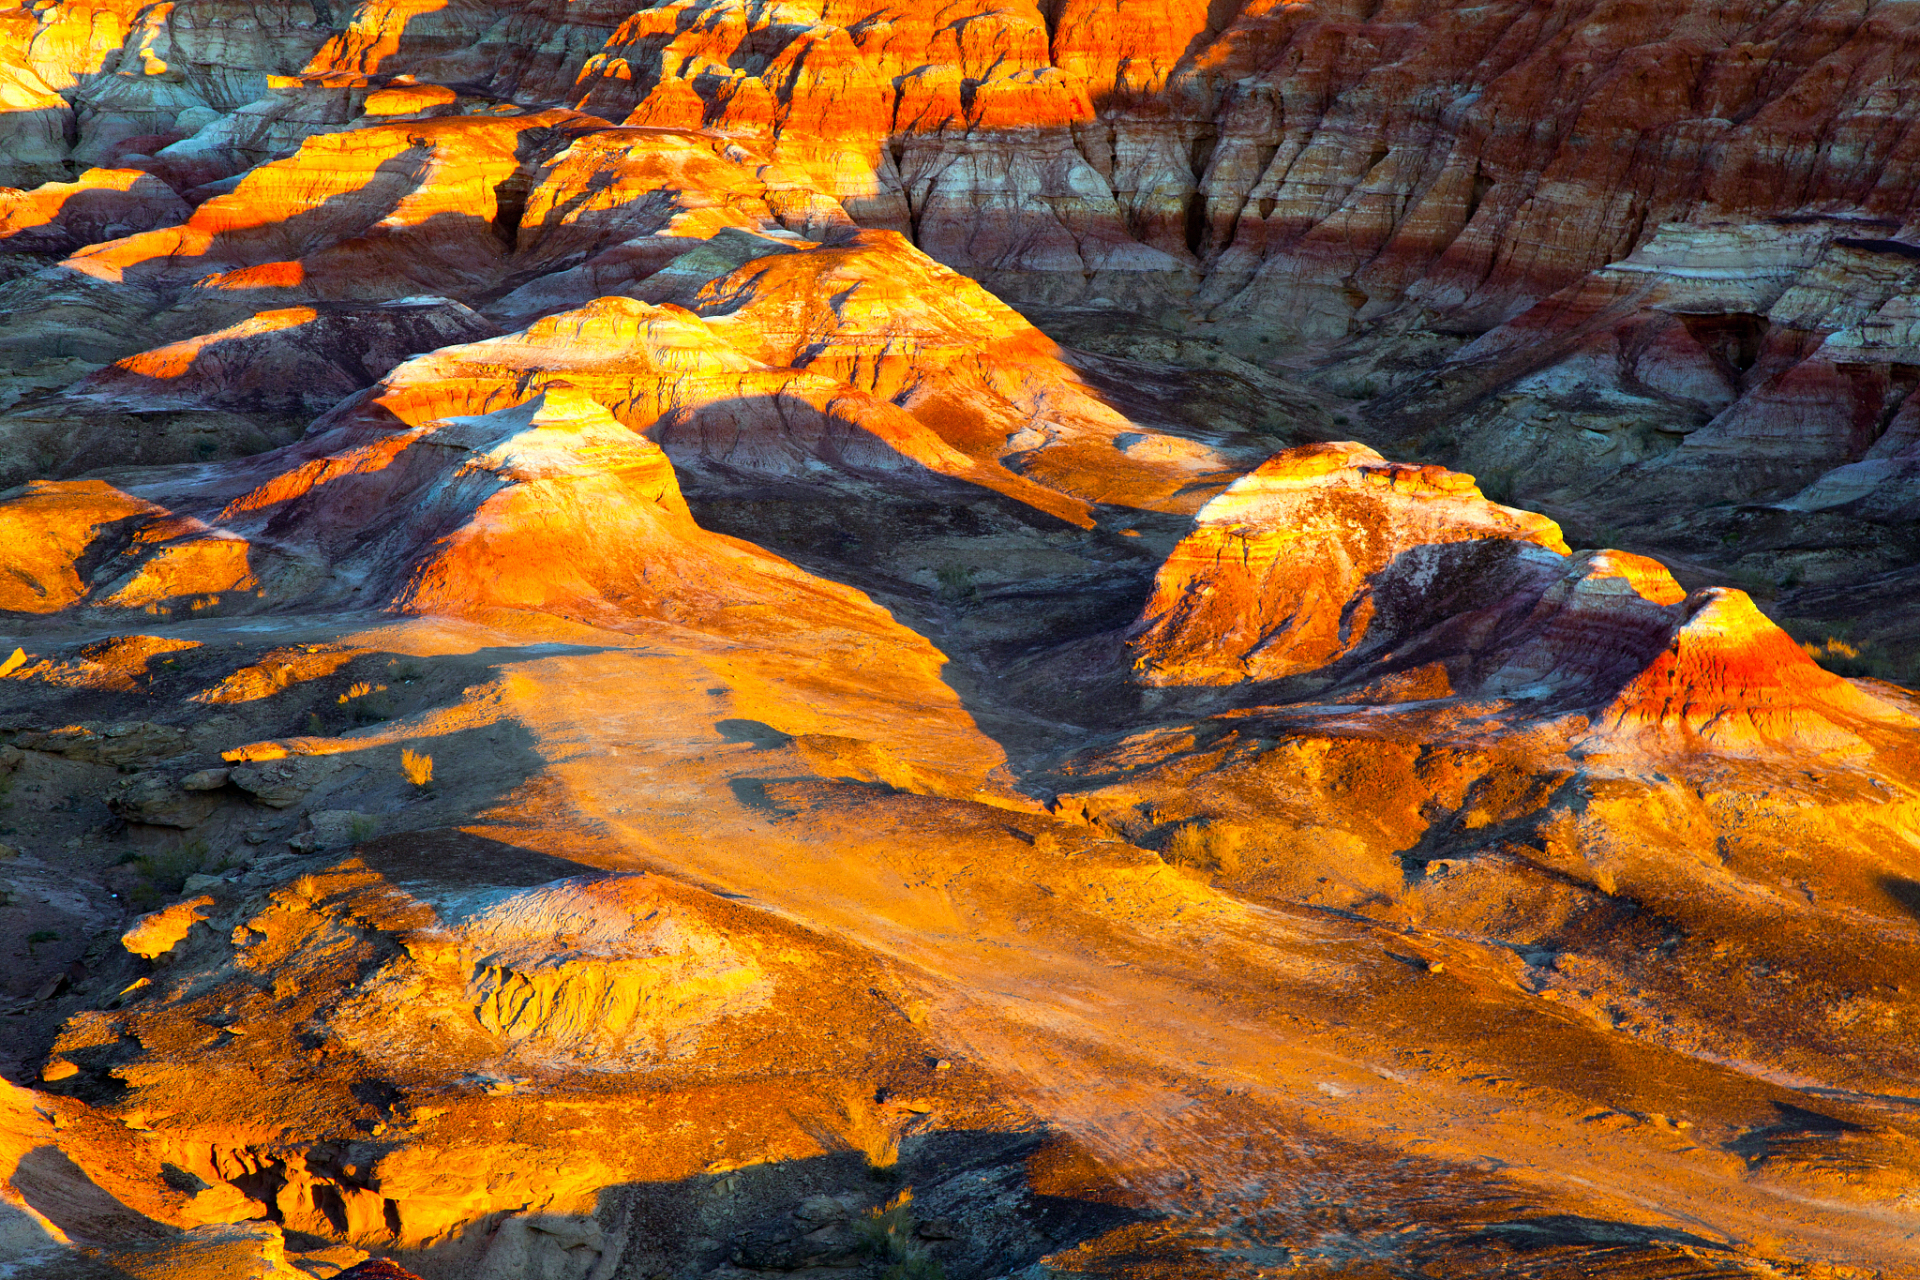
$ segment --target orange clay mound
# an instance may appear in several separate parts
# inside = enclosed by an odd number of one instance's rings
[[[688,513],[668,458],[656,445],[618,424],[598,402],[568,384],[553,382],[531,400],[482,415],[445,417],[405,433],[332,432],[300,456],[276,456],[288,469],[230,498],[206,519],[166,513],[102,486],[41,487],[0,507],[0,520],[98,522],[110,515],[141,519],[129,548],[82,583],[73,570],[79,547],[60,562],[68,581],[40,610],[87,599],[98,608],[268,610],[326,601],[449,615],[496,608],[532,610],[618,629],[651,617],[710,628],[807,629],[874,613],[861,594],[802,575],[774,556],[698,529]],[[855,625],[889,630],[883,614]]]
[[[1686,617],[1660,652],[1607,706],[1601,720],[1607,727],[1668,737],[1717,751],[1737,752],[1770,747],[1861,753],[1867,749],[1855,732],[1861,722],[1911,733],[1920,730],[1920,720],[1817,665],[1785,632],[1759,612],[1745,593],[1711,588],[1686,601]]]
[[[492,607],[532,610],[619,629],[637,619],[658,618],[725,631],[739,624],[758,631],[833,627],[843,620],[862,629],[889,629],[860,593],[816,580],[758,549],[700,531],[685,508],[669,458],[655,445],[623,428],[600,404],[576,389],[550,385],[537,400],[482,416],[446,419],[423,430],[391,467],[402,472],[439,464],[408,497],[409,521],[395,532],[398,556],[384,567],[397,576],[392,603],[408,611],[450,613]],[[246,518],[313,520],[335,501],[325,484],[312,493],[249,509]]]
[[[0,503],[0,548],[4,546],[9,572],[0,576],[0,608],[20,613],[51,613],[68,607],[87,595],[89,588],[81,573],[111,559],[122,534],[161,513],[160,509],[99,481],[31,483],[21,495]]]
[[[1649,745],[1741,752],[1767,749],[1868,750],[1847,724],[1913,730],[1920,720],[1820,667],[1741,592],[1713,589],[1689,596],[1657,562],[1614,550],[1569,555],[1552,522],[1485,501],[1466,475],[1388,463],[1363,445],[1305,446],[1278,454],[1209,503],[1165,563],[1130,644],[1138,680],[1149,685],[1224,685],[1312,674],[1384,701],[1478,694],[1512,700],[1536,714],[1591,711],[1605,732],[1648,735]]]
[[[1375,615],[1401,603],[1383,585],[1406,577],[1423,587],[1418,604],[1462,586],[1448,576],[1481,575],[1525,557],[1527,547],[1565,553],[1558,528],[1543,517],[1498,506],[1483,499],[1470,477],[1440,469],[1389,463],[1371,448],[1349,443],[1306,446],[1280,453],[1240,479],[1200,510],[1194,531],[1179,543],[1159,573],[1132,646],[1136,668],[1145,683],[1216,685],[1284,677],[1318,669],[1381,639],[1371,632]],[[1466,558],[1447,552],[1460,543]]]

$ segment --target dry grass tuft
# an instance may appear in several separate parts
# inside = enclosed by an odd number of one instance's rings
[[[915,1219],[911,1209],[912,1190],[906,1187],[883,1206],[871,1209],[865,1219],[858,1222],[856,1228],[862,1252],[891,1264],[883,1274],[882,1280],[942,1280],[943,1274],[938,1262],[929,1256],[917,1236]]]
[[[1178,826],[1167,838],[1162,848],[1162,856],[1170,864],[1204,874],[1231,877],[1238,874],[1242,866],[1241,850],[1245,842],[1246,831],[1230,824],[1208,821],[1195,821]]]
[[[1870,640],[1855,641],[1846,626],[1804,622],[1794,619],[1783,619],[1780,624],[1800,645],[1810,658],[1827,671],[1846,678],[1870,677],[1909,687],[1920,685],[1920,652],[1910,652],[1904,646],[1880,644]]]
[[[433,777],[433,760],[430,754],[418,753],[409,748],[402,750],[402,769],[409,782],[417,787],[424,788],[431,784]]]

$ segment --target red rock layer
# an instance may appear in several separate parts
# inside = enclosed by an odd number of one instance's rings
[[[1792,639],[1762,615],[1744,593],[1710,588],[1687,601],[1687,617],[1655,659],[1607,705],[1601,722],[1610,728],[1652,734],[1730,754],[1772,747],[1844,754],[1866,754],[1868,749],[1856,731],[1862,721],[1911,733],[1920,729],[1919,721],[1815,664]]]
[[[1638,484],[1689,504],[1707,498],[1785,498],[1835,466],[1893,456],[1909,437],[1895,426],[1912,381],[1911,297],[1920,283],[1920,250],[1900,240],[1862,237],[1850,219],[1807,217],[1785,225],[1728,224],[1664,229],[1641,249],[1543,301],[1470,344],[1405,392],[1396,407],[1457,434],[1467,459],[1521,476],[1533,487],[1592,484],[1625,468],[1641,466]],[[1841,483],[1850,496],[1809,499],[1820,509],[1858,499],[1866,472]]]
[[[533,173],[514,239],[513,279],[533,277],[497,305],[514,316],[575,306],[600,296],[622,292],[731,228],[755,233],[808,234],[851,223],[843,210],[734,142],[707,133],[618,127],[580,137]]]
[[[313,137],[295,157],[252,170],[233,193],[206,201],[184,224],[111,242],[76,254],[66,265],[102,280],[135,282],[148,287],[238,292],[262,301],[314,297],[379,300],[415,292],[491,285],[509,251],[495,226],[529,149],[564,146],[567,136],[590,132],[598,123],[563,111],[502,119],[430,120]]]
[[[173,224],[186,219],[190,210],[172,189],[143,171],[89,169],[73,182],[50,182],[28,191],[0,190],[0,253],[68,253],[94,243]]]
[[[319,413],[367,386],[413,354],[494,335],[497,328],[467,308],[443,298],[412,298],[370,307],[326,303],[262,312],[239,324],[127,358],[82,379],[68,390],[66,398],[143,411],[204,407],[291,413]]]
[[[613,296],[537,321],[521,333],[420,358],[394,370],[366,400],[343,406],[335,421],[418,423],[453,413],[483,412],[518,401],[547,379],[562,378],[588,391],[627,425],[660,441],[682,466],[709,463],[768,475],[805,476],[816,464],[905,475],[925,471],[985,486],[1077,524],[1088,523],[1087,502],[1179,510],[1194,510],[1209,491],[1271,448],[1266,442],[1164,435],[1128,419],[1090,387],[1044,334],[978,285],[932,261],[896,233],[871,231],[843,235],[826,244],[728,232],[628,287],[628,292],[674,301],[656,305]]]
[[[1602,735],[1627,735],[1659,748],[1741,754],[1775,749],[1868,753],[1861,726],[1911,731],[1920,727],[1906,712],[1821,669],[1742,593],[1710,588],[1689,597],[1657,562],[1613,550],[1568,556],[1551,522],[1484,501],[1467,475],[1388,464],[1370,450],[1351,444],[1306,447],[1282,453],[1211,501],[1164,565],[1131,644],[1138,679],[1152,685],[1219,685],[1311,675],[1359,703],[1489,696],[1550,716],[1585,712]]]
[[[869,224],[903,229],[948,263],[1021,281],[1038,297],[1190,292],[1196,265],[1209,272],[1200,305],[1239,327],[1320,340],[1408,303],[1448,315],[1450,327],[1486,328],[1630,250],[1665,222],[1819,210],[1904,222],[1912,208],[1915,108],[1901,91],[1920,54],[1914,20],[1903,12],[1783,10],[1754,0],[1705,13],[1684,1],[1353,7],[1338,2],[1217,7],[1125,0],[1062,4],[1045,15],[1033,5],[881,8],[851,0],[804,13],[701,0],[637,11],[625,4],[363,2],[332,33],[302,5],[223,3],[145,10],[114,0],[66,1],[17,20],[24,75],[99,98],[98,125],[82,127],[82,158],[97,164],[128,144],[168,151],[205,124],[195,110],[229,111],[259,96],[265,74],[305,65],[309,79],[410,73],[449,85],[481,81],[529,106],[571,105],[628,124],[713,129],[758,142],[788,173]]]
[[[631,287],[730,228],[793,239],[795,231],[851,225],[838,204],[781,176],[776,167],[723,138],[619,127],[571,112],[503,117],[438,117],[307,136],[293,156],[254,168],[228,193],[207,196],[184,222],[91,245],[70,257],[42,289],[75,291],[86,298],[84,354],[118,360],[161,338],[202,340],[259,312],[327,302],[365,304],[424,295],[488,301],[512,317],[558,310]],[[56,203],[78,217],[104,197],[52,188],[14,198],[12,221],[28,239]],[[43,340],[49,317],[44,312],[0,322],[21,341]],[[154,179],[128,170],[132,190],[153,191]],[[176,213],[188,210],[161,188]]]
[[[322,423],[384,425],[424,423],[452,415],[489,412],[514,405],[552,382],[567,382],[608,408],[628,429],[652,436],[683,465],[717,464],[738,472],[784,477],[810,475],[823,468],[911,479],[929,473],[978,483],[1081,523],[1087,520],[1078,504],[961,451],[900,407],[832,377],[756,360],[684,308],[610,297],[537,322],[518,334],[423,356],[398,367],[365,397],[344,405]]]
[[[1469,476],[1389,462],[1358,444],[1327,444],[1284,451],[1239,480],[1200,511],[1194,531],[1177,546],[1158,575],[1133,646],[1135,668],[1146,683],[1215,685],[1278,678],[1317,670],[1381,640],[1370,629],[1377,613],[1402,611],[1405,603],[1378,589],[1396,568],[1430,587],[1438,561],[1434,551],[1456,544],[1493,547],[1499,561],[1511,559],[1504,544],[1531,544],[1564,553],[1557,527],[1543,517],[1485,502]],[[1471,566],[1470,574],[1494,573],[1491,564]]]
[[[1083,380],[1057,345],[1026,319],[977,284],[933,261],[896,233],[870,230],[810,250],[752,261],[702,287],[687,303],[732,343],[765,363],[820,373],[905,409],[955,449],[981,462],[1002,464],[1033,480],[1084,501],[1190,511],[1202,500],[1197,493],[1265,453],[1266,449],[1143,431]]]

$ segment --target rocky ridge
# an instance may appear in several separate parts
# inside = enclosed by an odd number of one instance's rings
[[[1917,717],[1914,629],[1910,24],[1904,11],[1678,5],[818,7],[694,0],[660,6],[64,0],[0,16],[0,484],[0,841],[5,982],[0,1259],[19,1276],[321,1276],[395,1265],[441,1277],[1238,1275],[1900,1275],[1913,1270]]]

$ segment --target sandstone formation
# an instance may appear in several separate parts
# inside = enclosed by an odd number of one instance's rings
[[[1407,611],[1420,622],[1433,622],[1447,603],[1451,575],[1473,577],[1475,605],[1508,566],[1528,543],[1565,554],[1557,527],[1545,519],[1484,502],[1469,476],[1387,462],[1365,446],[1337,444],[1282,452],[1241,478],[1197,514],[1195,531],[1180,542],[1157,576],[1136,661],[1149,684],[1217,684],[1278,678],[1325,667],[1350,654],[1409,639]]]
[[[440,297],[411,297],[366,307],[332,303],[259,312],[237,325],[131,356],[79,380],[68,389],[68,397],[128,410],[147,411],[209,407],[284,413],[319,413],[367,386],[414,353],[491,336],[495,328],[467,307]]]
[[[1647,734],[1646,749],[1842,752],[1866,747],[1848,724],[1879,738],[1920,729],[1899,700],[1885,701],[1824,670],[1740,592],[1711,587],[1690,595],[1656,562],[1614,550],[1570,555],[1551,521],[1484,501],[1465,475],[1387,463],[1371,450],[1348,443],[1281,452],[1209,502],[1156,577],[1153,596],[1130,644],[1139,678],[1151,685],[1224,685],[1316,674],[1362,701],[1419,701],[1474,694],[1510,701],[1534,716],[1586,712],[1603,731]]]
[[[175,192],[164,183],[141,170],[88,169],[73,182],[49,182],[30,191],[5,191],[5,214],[0,216],[0,245],[7,253],[64,254],[94,243],[182,221],[190,210]]]
[[[1241,1276],[1894,1276],[1914,1273],[1920,1020],[1920,594],[1920,236],[1913,211],[1914,17],[1899,6],[1147,3],[818,5],[51,0],[0,17],[0,670],[0,1272],[24,1280],[456,1280]]]

